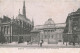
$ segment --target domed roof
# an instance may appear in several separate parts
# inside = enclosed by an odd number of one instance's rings
[[[55,24],[53,20],[50,18],[45,22],[44,27],[45,28],[55,28]]]
[[[51,19],[53,18],[49,18],[45,23],[44,25],[54,25],[55,24],[53,20]]]

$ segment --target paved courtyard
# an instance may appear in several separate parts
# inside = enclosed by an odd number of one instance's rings
[[[0,43],[0,47],[4,47],[2,48],[9,47],[21,47],[32,48],[80,48],[80,45],[76,44],[75,46],[71,45],[68,45],[68,43],[66,47],[66,42],[64,45],[62,42],[61,42],[57,44],[46,44],[44,43],[42,47],[39,46],[39,44],[34,44],[30,45],[32,44],[27,45],[27,43],[20,43],[20,44],[13,42],[13,43],[1,44]]]

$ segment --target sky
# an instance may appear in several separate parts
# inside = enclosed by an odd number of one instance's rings
[[[50,18],[52,18],[53,19],[55,23],[65,23],[67,17],[69,13],[74,12],[79,8],[80,8],[80,0],[25,0],[26,9],[26,13],[27,19],[28,17],[31,21],[33,18],[34,22],[34,25],[43,25],[45,22],[46,21]],[[20,12],[22,15],[23,3],[24,0],[0,0],[0,16],[1,18],[4,14],[5,15],[11,18],[14,16],[15,19],[17,17],[19,13],[19,8],[20,10]]]

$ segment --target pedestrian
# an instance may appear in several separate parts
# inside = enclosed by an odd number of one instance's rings
[[[40,47],[42,47],[43,41],[42,39],[40,42]]]

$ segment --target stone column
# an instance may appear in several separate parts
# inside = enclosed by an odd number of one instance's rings
[[[0,27],[0,33],[1,31],[1,25]]]
[[[8,25],[7,27],[7,35],[8,33]]]
[[[3,31],[3,27],[1,27],[1,34]]]
[[[2,31],[3,33],[4,35],[4,25]]]
[[[12,41],[12,23],[11,21],[10,28],[10,44]]]
[[[48,43],[49,45],[50,34],[50,30],[48,30],[47,34],[48,32]]]
[[[11,27],[11,43],[12,41],[12,35],[13,37],[12,31],[13,33],[12,28],[12,24]]]

